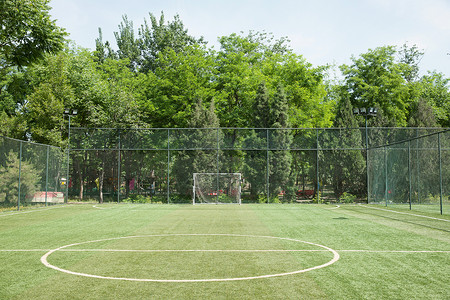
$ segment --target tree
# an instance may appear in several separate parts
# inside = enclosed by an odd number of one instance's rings
[[[183,130],[176,140],[180,143],[174,147],[184,149],[177,152],[172,172],[175,178],[175,187],[178,193],[185,197],[191,195],[193,183],[193,173],[213,173],[217,172],[218,165],[217,158],[217,143],[221,138],[221,133],[218,132],[219,122],[215,112],[214,101],[211,101],[208,109],[204,107],[203,101],[199,98],[195,105],[189,120],[189,130]]]
[[[2,0],[0,3],[0,121],[0,133],[5,135],[12,136],[19,138],[24,138],[26,130],[23,120],[17,116],[17,110],[24,105],[24,93],[26,93],[26,80],[23,75],[19,70],[42,58],[47,53],[55,53],[61,50],[64,45],[64,38],[66,34],[63,29],[56,26],[55,21],[51,20],[49,13],[50,7],[48,6],[49,0],[38,0],[34,1],[18,0]]]
[[[114,33],[114,34],[118,48],[117,54],[119,59],[128,59],[130,63],[129,67],[131,70],[136,71],[138,70],[142,60],[141,55],[141,51],[140,47],[139,42],[135,37],[134,32],[133,22],[128,20],[127,15],[123,15],[123,21],[119,26],[119,31]]]
[[[288,40],[284,37],[277,40],[270,34],[255,32],[251,32],[245,36],[236,34],[220,37],[221,49],[216,53],[217,74],[215,78],[217,83],[216,87],[221,96],[216,98],[218,111],[221,118],[221,125],[225,127],[245,127],[252,126],[253,120],[252,106],[260,83],[264,81],[269,95],[274,95],[279,84],[283,85],[289,105],[289,116],[294,127],[311,127],[320,126],[327,127],[331,125],[332,113],[332,102],[327,101],[325,86],[323,82],[323,68],[314,68],[301,56],[293,53],[287,44]]]
[[[267,195],[267,149],[267,130],[263,130],[270,127],[270,101],[267,89],[265,83],[260,83],[253,105],[254,116],[252,126],[260,129],[252,130],[249,136],[247,136],[244,142],[244,147],[247,149],[256,149],[254,150],[248,150],[245,157],[244,176],[250,184],[251,197],[256,200],[259,195],[263,193]]]
[[[145,113],[145,121],[155,127],[185,127],[190,125],[188,124],[197,98],[209,102],[219,94],[214,88],[215,84],[213,77],[215,71],[213,58],[205,48],[200,46],[191,46],[186,48],[183,53],[178,53],[169,47],[159,54],[158,65],[154,73],[148,73],[146,86],[147,92],[145,99],[142,99],[141,104]]]
[[[158,56],[167,49],[171,49],[176,53],[183,53],[187,46],[204,45],[205,43],[202,37],[198,39],[188,34],[188,32],[180,18],[179,15],[175,15],[174,19],[166,24],[164,14],[162,11],[159,22],[152,13],[149,14],[150,18],[150,25],[145,19],[139,30],[139,42],[142,58],[142,62],[141,71],[145,73],[149,71],[155,71],[158,66]]]
[[[437,124],[433,109],[426,101],[425,99],[420,99],[411,105],[410,114],[408,124],[409,127],[436,127]]]
[[[288,112],[289,108],[286,96],[281,85],[278,86],[276,94],[270,99],[265,83],[260,83],[253,105],[254,116],[252,125],[256,128],[262,128],[253,130],[244,142],[245,148],[250,149],[255,149],[246,152],[245,161],[244,175],[251,185],[251,194],[254,199],[260,194],[269,192],[269,199],[275,199],[280,192],[284,191],[288,199],[292,201],[293,193],[293,180],[291,180],[291,171],[292,157],[289,151],[292,138],[289,131],[282,129],[290,127]],[[268,146],[273,150],[269,151]]]
[[[424,54],[423,50],[418,49],[417,44],[410,47],[405,43],[398,52],[399,56],[399,62],[404,64],[404,68],[403,75],[407,82],[412,82],[417,80],[419,75],[419,64]]]
[[[40,177],[38,172],[30,162],[23,160],[19,165],[19,159],[18,154],[11,150],[5,158],[5,165],[0,167],[0,202],[3,202],[11,204],[17,204],[18,198],[19,168],[20,164],[20,179],[21,184],[20,189],[21,195],[31,196],[37,191],[37,187],[40,180]]]
[[[290,131],[282,129],[291,127],[288,114],[289,108],[283,87],[279,85],[272,101],[270,114],[271,122],[271,127],[276,130],[271,130],[272,134],[270,142],[273,148],[278,150],[271,150],[270,161],[270,191],[271,197],[276,197],[280,192],[284,192],[286,200],[292,201],[295,194],[293,188],[294,184],[291,172],[292,156],[289,150],[292,142],[292,136]]]
[[[418,83],[420,91],[418,98],[418,100],[422,100],[426,102],[432,109],[434,115],[438,124],[443,127],[450,127],[450,79],[445,77],[444,74],[435,72],[429,72],[428,74],[423,76]]]
[[[396,48],[392,46],[378,47],[374,50],[369,49],[367,53],[363,54],[358,58],[352,57],[353,64],[350,66],[345,65],[341,66],[341,70],[345,77],[346,87],[351,103],[355,107],[378,107],[382,114],[387,117],[390,124],[383,125],[405,126],[407,122],[408,109],[411,99],[410,100],[409,88],[404,77],[404,64],[400,64],[395,61]]]
[[[19,67],[26,66],[39,59],[46,53],[54,53],[62,49],[64,44],[64,38],[66,34],[63,29],[59,28],[54,21],[50,19],[49,10],[49,0],[37,0],[33,1],[19,0],[4,0],[0,2],[0,73],[2,78],[7,68],[15,66]]]
[[[363,156],[363,152],[359,150],[343,150],[341,149],[359,148],[363,146],[361,131],[357,128],[357,121],[352,112],[353,108],[344,90],[342,97],[338,103],[334,127],[339,128],[338,130],[327,131],[328,135],[324,136],[324,147],[329,149],[342,148],[335,150],[329,150],[326,156],[328,158],[320,163],[323,165],[328,165],[329,175],[335,196],[338,200],[345,191],[360,196],[364,195],[366,185],[364,184],[366,171],[365,160]]]

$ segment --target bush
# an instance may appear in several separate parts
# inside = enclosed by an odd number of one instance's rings
[[[344,192],[339,199],[340,202],[343,203],[354,203],[356,199],[356,196],[350,193]]]
[[[124,203],[151,203],[151,197],[147,197],[142,195],[131,195],[131,196],[123,200]]]

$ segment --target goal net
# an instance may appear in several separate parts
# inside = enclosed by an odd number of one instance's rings
[[[193,204],[215,204],[228,203],[241,204],[241,173],[193,173],[193,180],[194,184],[193,189]]]

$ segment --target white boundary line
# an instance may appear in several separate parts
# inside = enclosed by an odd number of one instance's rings
[[[92,207],[97,209],[104,210],[110,209],[114,207],[98,207],[97,205],[93,205]]]
[[[161,282],[170,283],[203,282],[237,281],[244,280],[258,279],[285,276],[302,273],[326,267],[338,261],[340,257],[336,251],[328,247],[322,245],[304,241],[288,238],[284,238],[268,236],[238,235],[240,234],[162,234],[158,235],[131,236],[103,239],[84,242],[67,245],[51,250],[41,257],[41,262],[48,267],[68,274],[94,278],[116,280],[148,282]],[[162,237],[165,236],[221,236],[244,237],[260,238],[277,239],[298,242],[315,246],[325,249],[333,254],[333,258],[326,263],[313,267],[290,272],[257,276],[244,277],[228,278],[193,279],[182,279],[178,280],[174,279],[169,279],[165,280],[159,279],[134,278],[111,277],[75,272],[60,268],[51,264],[47,260],[48,256],[57,251],[73,246],[104,241],[113,240],[132,238],[153,237]]]
[[[412,216],[421,217],[436,220],[448,222],[450,222],[450,220],[437,218],[433,217],[426,216],[422,215],[414,214],[403,212],[396,211],[392,210],[375,207],[372,207],[364,205],[359,205],[362,207],[378,210],[384,211],[391,212],[399,214],[411,215]]]
[[[332,210],[340,208],[340,205],[335,205],[337,206],[331,208],[327,208],[325,209]]]
[[[219,249],[191,249],[193,250],[185,249],[176,250],[174,249],[153,249],[155,250],[143,249],[138,250],[136,249],[61,249],[57,251],[64,252],[131,252],[140,253],[138,252],[146,253],[169,252],[329,252],[328,250],[300,249],[294,249],[290,250],[284,249],[229,249],[225,250]],[[354,249],[342,249],[340,250],[334,250],[337,252],[350,252],[373,253],[450,253],[450,250],[376,250]],[[47,252],[52,251],[55,249],[0,249],[0,252]]]
[[[41,208],[37,208],[24,211],[18,211],[11,213],[0,213],[0,217],[10,216],[15,215],[23,214],[37,212],[45,211],[53,209],[67,207],[67,205],[59,204],[61,205],[56,205],[51,207]]]

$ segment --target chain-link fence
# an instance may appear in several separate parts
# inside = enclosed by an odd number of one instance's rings
[[[192,203],[193,173],[242,173],[241,191],[242,203],[257,202],[349,202],[362,201],[387,204],[398,203],[410,204],[419,203],[436,203],[441,210],[449,201],[449,151],[448,132],[441,128],[351,128],[303,129],[212,128],[191,129],[99,129],[71,128],[70,157],[71,184],[68,195],[81,199],[92,198],[99,201],[175,203]],[[219,178],[215,193],[220,197]]]
[[[450,130],[415,129],[410,131],[403,132],[396,139],[386,140],[385,144],[381,143],[374,147],[369,149],[368,156],[369,167],[368,171],[369,177],[369,201],[389,206],[400,205],[408,205],[410,209],[414,209],[426,211],[435,211],[439,209],[441,213],[445,212],[449,214],[450,207]],[[392,131],[385,133],[391,135]]]
[[[0,136],[0,210],[19,209],[24,206],[37,205],[48,205],[60,203],[64,203],[64,192],[66,188],[67,181],[61,168],[63,160],[63,156],[60,148],[51,146],[27,142]]]
[[[18,207],[37,203],[50,204],[61,202],[65,193],[72,200],[92,200],[102,202],[193,203],[193,173],[216,173],[217,178],[208,192],[219,199],[224,197],[220,173],[241,174],[241,203],[295,203],[366,202],[387,205],[401,205],[412,208],[450,213],[450,130],[441,128],[354,128],[298,129],[216,128],[189,129],[139,129],[71,128],[70,147],[63,152],[59,148],[0,137],[0,205]]]

